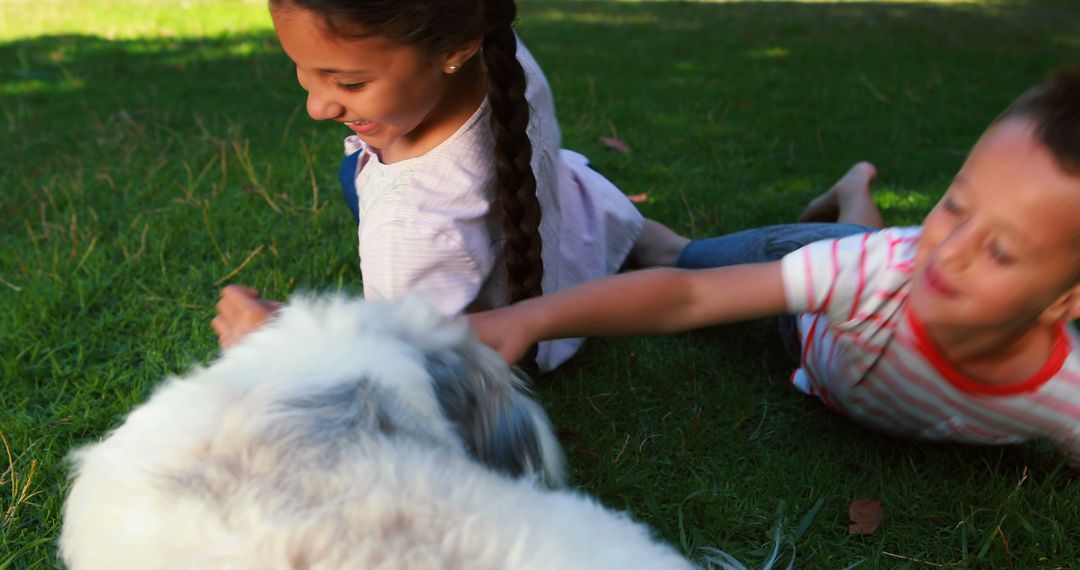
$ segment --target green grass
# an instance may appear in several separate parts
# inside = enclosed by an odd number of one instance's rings
[[[0,452],[0,570],[58,567],[55,550],[67,480],[65,453],[113,428],[163,377],[212,358],[217,350],[209,323],[220,284],[240,280],[278,299],[298,289],[360,289],[354,230],[338,195],[336,173],[342,128],[308,121],[290,65],[276,46],[262,1],[0,0],[0,427],[11,453]],[[649,193],[642,212],[698,237],[788,220],[857,159],[873,160],[881,172],[878,197],[891,224],[916,223],[938,197],[981,130],[1014,96],[1061,64],[1080,61],[1080,10],[1072,0],[1044,2],[932,3],[704,3],[524,2],[520,32],[547,72],[556,96],[565,140],[629,194]],[[564,435],[575,484],[614,508],[627,509],[693,558],[717,547],[752,566],[768,558],[777,529],[799,568],[883,567],[1068,568],[1080,561],[1080,483],[1048,446],[1039,443],[1010,448],[980,448],[899,441],[861,429],[787,387],[788,369],[765,324],[743,324],[678,336],[595,341],[540,389],[542,400]],[[886,512],[883,527],[870,537],[847,534],[847,505],[857,498],[881,498]],[[634,152],[619,155],[598,141],[612,134],[627,140]]]

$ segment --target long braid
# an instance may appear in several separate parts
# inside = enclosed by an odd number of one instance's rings
[[[495,206],[502,212],[505,240],[503,254],[507,270],[508,304],[542,295],[543,262],[541,257],[542,243],[539,231],[541,209],[536,193],[536,180],[531,166],[532,146],[528,136],[529,108],[526,99],[526,80],[524,72],[516,57],[517,43],[512,24],[516,17],[516,7],[513,0],[486,0],[485,15],[490,28],[483,41],[483,56],[488,78],[488,97],[491,110],[490,126],[495,140],[495,165],[496,181]],[[522,362],[523,367],[535,372],[535,345]]]
[[[507,271],[507,302],[512,303],[542,294],[543,263],[541,256],[542,245],[539,230],[541,210],[536,194],[536,180],[531,167],[532,147],[527,132],[529,117],[524,70],[516,58],[517,42],[512,26],[517,16],[515,1],[508,0],[362,0],[269,0],[277,9],[304,8],[323,15],[330,30],[341,37],[358,37],[370,34],[372,30],[392,40],[417,47],[433,57],[443,54],[469,40],[483,35],[482,54],[486,70],[488,99],[491,113],[490,126],[495,142],[494,156],[495,176],[494,210],[501,215],[505,240],[503,255]],[[520,364],[535,373],[535,346]]]

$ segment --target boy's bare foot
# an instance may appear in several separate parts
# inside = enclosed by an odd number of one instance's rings
[[[687,238],[678,235],[669,228],[651,219],[645,219],[643,228],[629,255],[628,266],[633,269],[658,266],[675,266],[684,247],[691,241]]]
[[[869,162],[864,161],[855,164],[833,187],[810,202],[798,218],[797,222],[827,222],[854,223],[882,228],[883,221],[871,196],[871,187],[877,175],[876,167]]]

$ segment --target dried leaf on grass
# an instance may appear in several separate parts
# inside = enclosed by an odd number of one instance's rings
[[[849,506],[849,517],[853,524],[849,525],[849,534],[869,535],[874,533],[879,527],[883,518],[883,508],[880,500],[874,499],[859,499],[852,502]]]
[[[601,137],[600,140],[606,146],[622,153],[628,153],[632,150],[628,143],[621,139],[616,137]]]

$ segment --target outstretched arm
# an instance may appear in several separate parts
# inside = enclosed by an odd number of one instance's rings
[[[508,362],[516,362],[528,347],[539,341],[560,338],[670,333],[783,313],[786,308],[779,261],[702,270],[658,269],[633,272],[597,280],[502,308],[471,315],[469,319],[478,339],[496,349]]]

